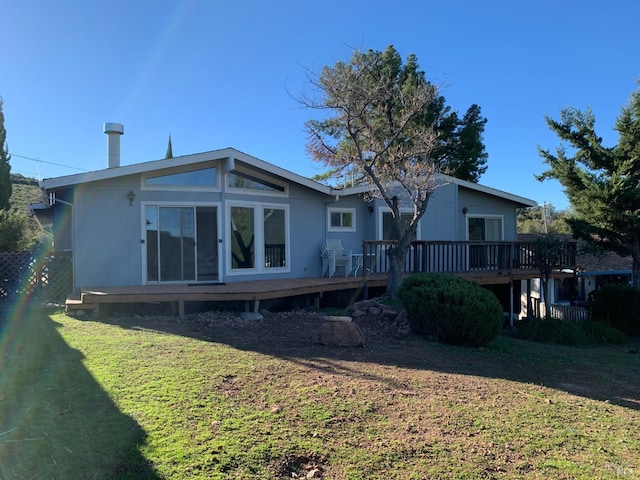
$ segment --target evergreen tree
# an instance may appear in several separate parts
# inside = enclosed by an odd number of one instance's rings
[[[0,252],[11,252],[24,250],[28,247],[26,233],[26,217],[11,213],[7,210],[0,210]]]
[[[166,149],[165,159],[168,159],[173,158],[172,145],[171,136],[169,136],[167,150]]]
[[[3,102],[2,96],[0,98],[0,209],[8,209],[10,205],[9,200],[12,193],[12,187],[10,171],[11,171],[10,160],[11,159],[6,142],[6,131],[4,125]]]
[[[436,149],[435,156],[442,171],[460,179],[476,183],[487,170],[487,161],[488,155],[485,150],[483,139],[484,127],[488,120],[481,115],[481,108],[474,104],[467,111],[461,120],[455,111],[444,116],[438,126],[440,137],[440,147]]]
[[[571,152],[564,146],[559,147],[554,154],[547,150],[538,149],[540,154],[549,167],[538,179],[557,179],[563,186],[574,212],[574,217],[567,220],[575,236],[584,239],[589,243],[622,255],[631,255],[633,262],[633,282],[637,289],[640,285],[640,90],[632,93],[630,100],[617,119],[615,129],[619,135],[618,144],[607,148],[595,131],[595,117],[589,109],[583,112],[573,108],[562,109],[559,122],[546,116],[547,124],[558,136],[563,143],[571,147]]]

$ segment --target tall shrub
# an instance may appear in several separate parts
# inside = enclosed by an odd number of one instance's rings
[[[494,294],[477,284],[452,275],[433,273],[419,273],[406,278],[401,285],[399,295],[407,311],[410,326],[415,333],[423,335],[434,335],[440,341],[451,344],[473,346],[483,346],[494,340],[501,330],[504,320],[502,306]]]

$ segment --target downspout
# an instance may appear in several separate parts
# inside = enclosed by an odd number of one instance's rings
[[[49,195],[49,199],[48,203],[52,208],[56,203],[60,203],[69,206],[71,209],[71,241],[72,263],[72,290],[75,294],[76,291],[77,265],[76,259],[75,238],[76,238],[75,229],[76,224],[75,217],[75,211],[74,204],[70,202],[56,198],[54,193],[50,192]]]

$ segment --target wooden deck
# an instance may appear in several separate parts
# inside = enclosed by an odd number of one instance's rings
[[[79,295],[66,298],[66,310],[97,310],[100,304],[138,303],[173,303],[177,305],[179,316],[184,316],[185,302],[245,302],[246,311],[259,311],[260,301],[307,295],[313,298],[316,308],[325,292],[356,290],[372,287],[385,288],[387,284],[387,274],[368,274],[365,280],[364,276],[334,277],[330,278],[324,277],[249,281],[220,284],[172,284],[133,286],[105,287],[85,289]],[[507,284],[514,280],[525,280],[539,277],[539,274],[529,269],[515,269],[511,271],[489,271],[456,273],[464,278],[483,285]],[[557,271],[553,277],[563,277],[568,275]]]
[[[325,292],[361,289],[364,285],[362,276],[331,277],[247,281],[222,284],[174,284],[108,287],[85,289],[77,296],[68,298],[66,302],[66,310],[97,309],[100,304],[117,303],[150,303],[173,302],[177,303],[179,316],[183,316],[185,302],[218,302],[245,301],[247,311],[258,312],[260,301],[306,295],[312,295],[316,304]],[[367,287],[385,287],[387,283],[387,275],[372,275],[367,280]]]

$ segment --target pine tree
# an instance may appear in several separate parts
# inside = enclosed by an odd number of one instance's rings
[[[173,158],[172,145],[171,137],[169,134],[168,144],[165,156],[165,159],[168,159]]]
[[[437,107],[440,111],[441,119],[437,127],[439,134],[439,145],[434,152],[434,156],[443,172],[460,179],[476,183],[487,170],[487,161],[488,155],[485,150],[483,139],[484,127],[488,120],[481,115],[481,108],[477,105],[471,105],[461,120],[455,112],[449,113],[442,103]]]
[[[549,167],[538,179],[557,179],[563,186],[575,214],[567,220],[575,236],[595,245],[623,256],[631,255],[633,262],[633,281],[636,288],[640,288],[640,91],[635,91],[614,124],[619,136],[618,144],[607,148],[595,131],[595,117],[589,109],[583,112],[574,108],[567,108],[561,111],[560,122],[546,117],[547,123],[563,143],[571,147],[570,153],[564,145],[558,148],[554,154],[547,150],[538,149],[540,154]]]
[[[6,131],[4,125],[3,102],[2,96],[0,98],[0,209],[8,209],[10,205],[9,201],[12,193],[12,188],[10,170],[11,172],[10,159],[11,159],[6,142]]]

